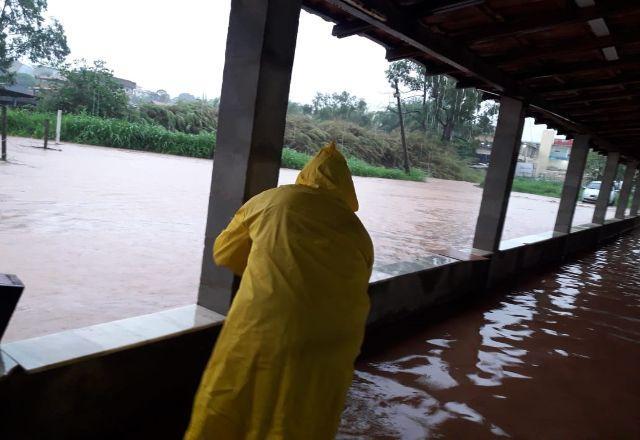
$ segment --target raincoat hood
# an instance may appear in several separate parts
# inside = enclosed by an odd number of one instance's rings
[[[358,211],[359,205],[353,183],[352,177],[345,158],[336,148],[335,142],[331,142],[330,144],[322,148],[306,165],[297,177],[296,184],[326,190],[333,193],[347,203],[350,209],[354,212]]]

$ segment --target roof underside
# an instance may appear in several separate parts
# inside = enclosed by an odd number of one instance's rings
[[[601,151],[618,151],[628,157],[640,158],[640,0],[302,0],[305,9],[335,23],[333,34],[341,38],[358,34],[385,46],[389,61],[409,58],[425,66],[430,74],[446,74],[458,80],[458,88],[475,87],[486,92],[487,98],[505,95],[522,99],[528,103],[528,115],[570,136],[576,133],[592,134],[592,146]]]

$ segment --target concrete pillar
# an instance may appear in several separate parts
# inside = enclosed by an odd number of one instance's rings
[[[556,131],[551,129],[547,129],[542,132],[542,134],[538,152],[538,156],[536,162],[536,177],[538,177],[546,172],[548,166],[551,149],[555,139]]]
[[[57,146],[60,143],[61,133],[61,131],[62,109],[57,111],[56,128],[56,135],[55,142]]]
[[[630,216],[637,216],[640,208],[640,174],[639,172],[635,180],[635,188],[630,210]]]
[[[634,182],[635,175],[638,164],[639,163],[635,161],[627,163],[622,186],[620,191],[617,205],[616,209],[615,218],[620,219],[625,219],[626,209],[628,205],[628,200],[631,193],[632,186]]]
[[[220,313],[226,313],[229,309],[237,281],[228,270],[217,267],[212,261],[212,248],[216,237],[226,226],[238,208],[252,196],[277,185],[285,127],[285,121],[301,4],[301,0],[232,0],[218,121],[218,128],[206,229],[198,304]]]
[[[616,174],[620,155],[619,153],[608,153],[605,167],[595,208],[592,222],[596,224],[604,224],[606,215],[607,208],[609,204],[609,200]]]
[[[582,184],[583,175],[589,150],[589,143],[590,137],[587,135],[577,135],[573,142],[559,206],[555,224],[554,231],[564,233],[570,233],[576,205]]]
[[[473,247],[485,251],[496,251],[499,247],[505,219],[516,165],[519,152],[524,121],[524,114],[525,106],[523,102],[509,97],[502,97],[500,103],[500,109],[491,153],[490,164],[486,175],[482,199],[474,237]]]

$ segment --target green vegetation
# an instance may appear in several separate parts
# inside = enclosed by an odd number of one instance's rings
[[[513,179],[512,191],[515,192],[528,193],[546,196],[559,198],[561,195],[563,184],[562,182],[539,180],[531,178],[517,177]]]
[[[165,128],[145,122],[129,122],[124,120],[103,118],[86,115],[64,115],[62,122],[62,141],[138,150],[202,158],[210,158],[215,142],[215,134],[211,133],[190,134],[166,130]],[[52,128],[55,123],[55,114],[20,110],[8,111],[8,128],[11,135],[39,138],[43,137],[44,120],[48,119]],[[374,166],[354,157],[348,157],[348,163],[354,175],[372,177],[421,181],[426,177],[425,173],[415,168],[409,175],[400,170]],[[284,147],[282,159],[282,165],[287,168],[300,169],[307,163],[311,155]],[[51,131],[50,138],[55,135]]]
[[[210,157],[215,143],[215,133],[190,134],[169,131],[160,126],[142,122],[129,122],[125,120],[103,118],[85,115],[72,115],[63,115],[61,132],[63,141],[129,149],[148,151],[185,156],[205,158]],[[10,134],[14,135],[39,138],[43,138],[43,120],[49,119],[51,128],[55,126],[55,114],[36,112],[32,112],[25,110],[10,110],[8,114],[8,127]],[[52,129],[49,137],[55,136]]]
[[[390,133],[343,120],[320,120],[311,116],[299,114],[288,114],[284,144],[289,149],[310,155],[315,153],[318,148],[335,139],[340,150],[353,161],[357,159],[370,166],[387,169],[387,174],[391,179],[404,173],[402,169],[402,149],[399,134],[397,130]],[[436,178],[479,182],[482,178],[482,173],[469,167],[469,161],[461,157],[456,144],[447,144],[432,136],[416,131],[407,134],[407,144],[412,169],[417,168],[416,173],[410,173],[410,179],[415,180],[422,172]],[[361,175],[370,176],[363,170]],[[351,165],[353,169],[362,167]]]
[[[60,70],[61,75],[67,80],[58,83],[56,87],[43,95],[38,106],[43,111],[56,111],[61,108],[65,113],[88,113],[94,116],[99,116],[109,118],[121,118],[127,115],[129,107],[126,93],[114,77],[112,71],[108,69],[103,61],[95,61],[92,65],[88,65],[84,60],[80,60],[72,67],[65,67]]]
[[[169,105],[159,105],[151,103],[140,104],[139,108],[131,112],[130,120],[143,120],[147,122],[158,124],[171,131],[177,131],[186,133],[197,134],[203,132],[214,132],[217,128],[217,120],[218,112],[217,107],[207,102],[199,101],[194,102],[179,102]]]
[[[423,181],[426,177],[426,173],[418,169],[414,169],[408,174],[399,169],[394,169],[377,166],[373,166],[359,159],[352,157],[348,157],[347,162],[353,175],[367,177],[372,177],[403,180]],[[306,163],[313,157],[309,154],[299,152],[285,147],[282,156],[282,166],[286,168],[297,169],[302,169]]]
[[[0,15],[0,83],[7,82],[11,83],[16,79],[14,74],[9,72],[11,65],[20,59],[28,59],[32,62],[54,64],[63,61],[70,51],[68,47],[64,30],[60,22],[55,19],[46,20],[47,0],[13,1],[4,0]]]
[[[477,136],[492,131],[491,120],[495,108],[488,104],[482,106],[480,96],[476,91],[456,89],[453,81],[444,77],[435,79],[415,63],[401,62],[392,64],[387,73],[390,82],[399,89],[401,103],[379,111],[369,111],[366,101],[347,92],[327,94],[318,93],[310,104],[289,103],[284,142],[284,165],[301,168],[306,159],[327,143],[335,141],[347,158],[354,174],[364,176],[419,180],[428,175],[438,178],[479,182],[482,178],[482,172],[470,168],[478,143]],[[59,71],[63,78],[41,94],[38,105],[39,112],[13,114],[12,133],[42,137],[42,120],[60,108],[65,113],[61,136],[67,141],[209,158],[215,142],[218,113],[218,100],[199,99],[184,92],[173,100],[164,89],[144,96],[138,90],[131,98],[125,94],[121,80],[117,80],[102,61],[89,65],[80,61]],[[398,111],[404,114],[405,137],[401,140]]]

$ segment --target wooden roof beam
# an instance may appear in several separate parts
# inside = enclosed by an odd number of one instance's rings
[[[596,102],[615,101],[632,101],[640,98],[640,93],[637,91],[624,90],[624,91],[615,92],[609,91],[587,94],[576,95],[567,97],[546,97],[546,99],[558,108],[565,109],[568,107],[573,107],[592,104]]]
[[[581,91],[587,89],[591,89],[603,87],[624,86],[630,84],[640,83],[640,75],[637,73],[633,75],[623,75],[615,76],[611,78],[603,80],[591,81],[577,84],[573,83],[560,85],[551,88],[535,88],[534,91],[544,94],[564,92],[568,92]]]
[[[552,56],[556,57],[569,56],[575,55],[578,52],[596,50],[612,46],[621,46],[640,42],[640,32],[630,32],[591,38],[579,44],[571,40],[564,44],[557,44],[547,47],[533,47],[529,48],[525,47],[507,53],[494,56],[485,57],[482,59],[492,64],[503,65],[508,65],[524,63]]]
[[[422,51],[410,46],[402,46],[395,48],[391,48],[386,51],[386,60],[390,62],[416,57],[422,55]]]
[[[422,18],[428,16],[444,14],[460,10],[466,8],[481,5],[485,3],[485,0],[432,0],[422,2],[411,7],[407,8],[407,12],[418,16]]]
[[[487,26],[478,27],[453,34],[461,40],[470,44],[493,39],[519,36],[551,29],[560,26],[568,25],[585,22],[599,18],[605,18],[613,14],[623,14],[632,13],[640,9],[640,4],[634,0],[625,0],[625,1],[597,3],[593,6],[572,10],[555,12],[551,14],[543,14],[530,18],[494,24]]]
[[[628,127],[626,128],[615,128],[601,129],[597,131],[600,133],[625,133],[634,132],[640,133],[640,127]]]
[[[364,22],[360,20],[355,20],[341,23],[339,23],[333,26],[332,31],[332,35],[338,38],[343,38],[347,37],[375,29],[371,24]]]
[[[608,114],[612,114],[632,112],[640,112],[640,104],[634,104],[632,105],[601,106],[593,107],[586,107],[586,111],[584,110],[585,108],[574,111],[568,110],[572,117],[586,116],[591,115],[603,114],[604,113]]]
[[[640,68],[640,56],[627,56],[623,59],[615,61],[591,62],[593,61],[575,63],[559,64],[555,66],[546,66],[532,70],[526,70],[521,73],[514,74],[515,79],[527,81],[542,78],[557,76],[579,74],[597,71],[631,68]]]

